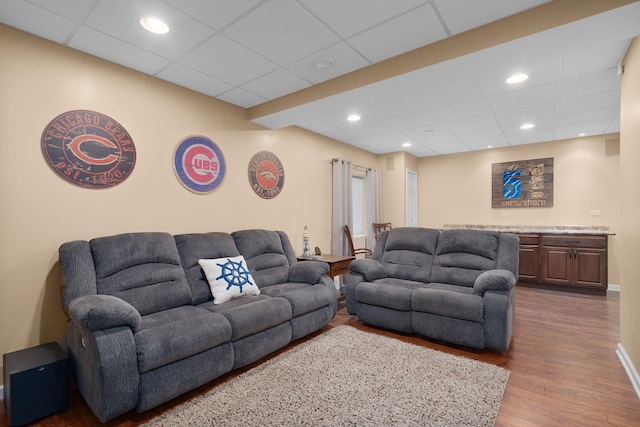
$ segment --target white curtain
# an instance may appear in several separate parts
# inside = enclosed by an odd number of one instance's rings
[[[377,222],[375,223],[381,222],[381,171],[374,169],[370,169],[367,173],[366,183],[367,201],[367,232],[366,247],[373,251],[375,247],[375,238],[372,223]]]
[[[349,251],[344,229],[344,225],[349,225],[351,230],[353,226],[352,221],[351,164],[348,160],[338,159],[333,162],[333,209],[332,232],[332,254],[341,255],[348,254]]]

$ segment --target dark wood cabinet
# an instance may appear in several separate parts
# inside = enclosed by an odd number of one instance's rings
[[[519,282],[530,284],[549,285],[560,287],[566,290],[575,290],[599,293],[605,293],[608,285],[607,258],[607,236],[577,235],[551,235],[541,234],[537,235],[523,234],[520,237],[520,263]]]
[[[526,235],[520,235],[519,260],[519,280],[532,281],[538,281],[540,277],[540,272],[539,261],[540,257],[539,244],[539,235],[535,234],[528,234]]]

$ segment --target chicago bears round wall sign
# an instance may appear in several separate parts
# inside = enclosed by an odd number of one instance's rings
[[[200,136],[196,135],[187,137],[180,142],[175,150],[174,159],[174,170],[179,180],[184,187],[193,192],[203,194],[209,193],[218,187],[224,178],[226,170],[226,165],[222,152],[215,143],[205,136]]]
[[[266,199],[272,199],[279,195],[283,188],[285,176],[283,166],[279,158],[274,154],[268,151],[262,151],[255,154],[250,161],[248,171],[250,183],[255,193],[259,196]]]
[[[117,121],[103,114],[88,110],[73,110],[61,114],[52,120],[44,129],[41,140],[41,146],[44,157],[51,169],[66,181],[87,188],[108,188],[119,184],[130,175],[135,165],[136,157],[136,152],[134,144],[129,134]]]

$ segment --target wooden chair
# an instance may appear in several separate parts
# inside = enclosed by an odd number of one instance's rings
[[[377,240],[378,236],[384,231],[392,229],[391,222],[386,222],[388,223],[372,223],[374,234],[374,236],[377,242]]]
[[[372,255],[372,251],[370,249],[366,248],[354,248],[354,244],[353,242],[351,233],[349,228],[348,225],[345,225],[344,228],[349,246],[351,256],[355,256],[359,254],[364,254],[366,258]]]

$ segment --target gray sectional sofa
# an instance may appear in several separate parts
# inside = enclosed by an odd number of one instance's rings
[[[406,333],[414,333],[460,345],[504,351],[509,348],[515,315],[514,288],[518,275],[519,251],[519,238],[513,234],[461,229],[439,231],[425,228],[397,228],[380,234],[371,258],[353,260],[345,289],[347,310],[364,322],[376,326]]]
[[[70,357],[72,375],[81,393],[96,416],[103,422],[133,409],[143,412],[228,372],[256,361],[297,339],[323,328],[337,313],[337,295],[333,281],[327,276],[328,264],[319,262],[298,262],[286,233],[266,230],[245,230],[229,234],[219,232],[177,235],[150,232],[125,234],[65,243],[59,249],[60,268],[63,276],[62,303],[70,319],[66,333]],[[242,255],[260,291],[259,295],[243,296],[221,304],[214,303],[209,285],[199,264],[199,259],[215,259]]]

